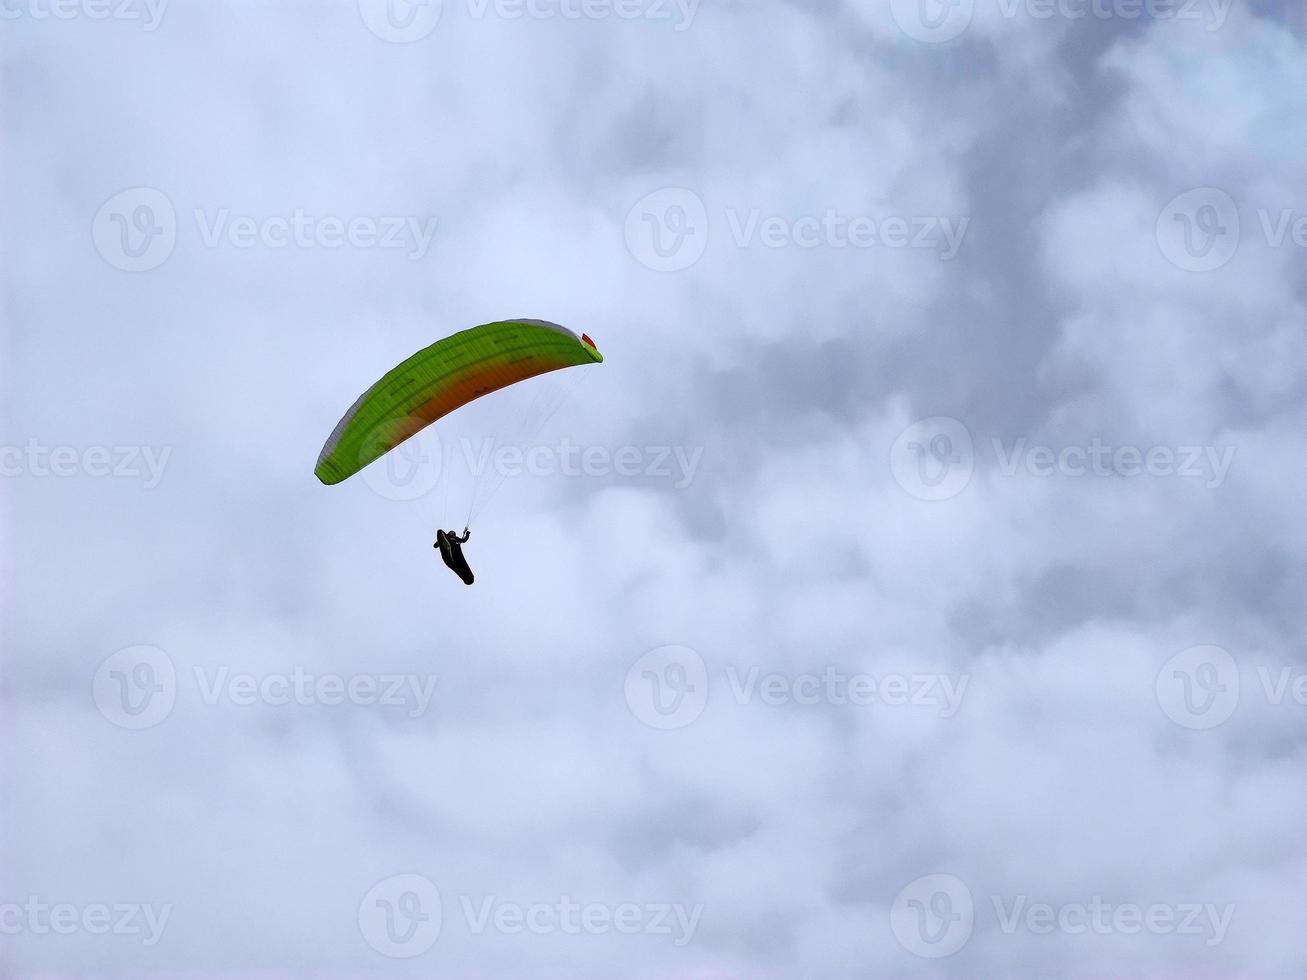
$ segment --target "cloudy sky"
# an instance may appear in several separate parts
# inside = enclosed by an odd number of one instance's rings
[[[1307,424],[1307,16],[1290,0],[472,0],[245,3],[237,0],[7,0],[3,8],[3,712],[0,716],[0,975],[254,977],[1300,977],[1304,974],[1305,530],[1301,509]],[[358,393],[409,353],[472,324],[521,315],[558,321],[595,338],[606,363],[574,370],[552,415],[519,392],[446,419],[396,457],[332,488],[311,473],[324,438]],[[471,523],[472,589],[450,576],[430,546],[437,526],[460,527],[486,483],[497,489]]]

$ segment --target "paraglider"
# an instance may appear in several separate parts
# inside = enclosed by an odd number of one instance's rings
[[[410,356],[386,374],[359,397],[335,426],[322,448],[313,472],[324,485],[341,483],[439,419],[474,400],[536,376],[565,368],[603,362],[602,356],[589,336],[545,320],[515,319],[483,324],[451,335]],[[469,535],[466,528],[462,537],[440,530],[436,544],[448,566],[470,585],[474,579],[460,548]]]
[[[315,474],[325,485],[340,483],[435,421],[477,398],[537,375],[569,367],[601,362],[603,358],[587,334],[579,336],[561,325],[542,320],[522,319],[488,323],[456,333],[410,356],[386,374],[354,402],[327,439],[316,463]]]

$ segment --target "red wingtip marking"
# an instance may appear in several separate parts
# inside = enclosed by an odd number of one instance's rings
[[[592,347],[597,349],[595,344],[591,338],[588,335],[583,333],[582,338],[583,342]]]

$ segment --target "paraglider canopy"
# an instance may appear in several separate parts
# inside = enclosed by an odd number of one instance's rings
[[[477,398],[535,376],[569,367],[604,361],[589,335],[578,336],[566,327],[543,320],[519,319],[488,323],[456,333],[416,353],[391,370],[361,395],[343,416],[323,446],[314,473],[326,485],[338,484],[437,420]]]

